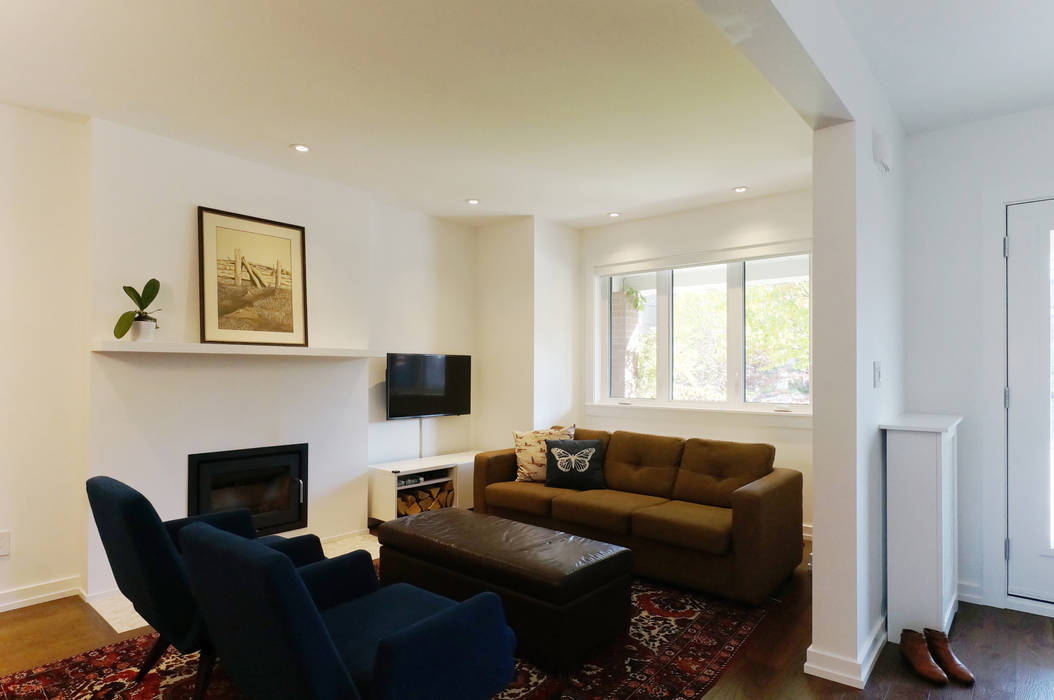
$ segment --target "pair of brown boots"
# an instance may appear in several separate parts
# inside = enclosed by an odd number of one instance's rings
[[[906,629],[901,632],[900,647],[901,653],[918,675],[924,679],[938,685],[946,685],[949,679],[967,685],[972,685],[975,681],[974,676],[951,650],[948,638],[943,632],[927,628],[923,634],[913,630]]]

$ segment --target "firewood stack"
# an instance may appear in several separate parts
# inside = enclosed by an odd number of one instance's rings
[[[399,492],[397,498],[397,512],[398,516],[412,515],[426,511],[454,506],[454,493],[453,482],[449,481],[442,484],[418,489],[407,489]]]

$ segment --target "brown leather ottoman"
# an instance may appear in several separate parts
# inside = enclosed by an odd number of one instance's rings
[[[626,630],[629,620],[632,553],[626,548],[502,518],[451,508],[386,521],[376,530],[380,545],[380,577],[383,585],[404,581],[460,601],[482,591],[493,591],[501,597],[509,626],[517,633],[517,654],[549,669],[568,668],[587,652]]]

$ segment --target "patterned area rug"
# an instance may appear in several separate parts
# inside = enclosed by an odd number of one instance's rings
[[[633,616],[628,634],[590,656],[580,668],[569,674],[549,675],[527,662],[518,662],[514,681],[498,698],[508,700],[669,698],[683,700],[701,697],[713,684],[762,619],[768,606],[750,607],[641,580],[633,582]],[[153,643],[155,635],[145,635],[0,679],[0,696],[3,700],[56,699],[185,700],[193,696],[196,656],[181,656],[170,649],[140,686],[132,686],[138,664]],[[209,700],[239,700],[241,696],[224,674],[220,663],[209,688]]]

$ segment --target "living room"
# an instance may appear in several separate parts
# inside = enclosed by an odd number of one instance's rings
[[[473,649],[444,634],[450,687],[406,690],[405,673],[380,697],[622,697],[630,685],[687,697],[835,697],[851,688],[890,697],[937,687],[920,677],[916,663],[947,661],[947,645],[908,658],[901,630],[950,632],[951,643],[978,678],[974,690],[1004,689],[1024,697],[1052,680],[1046,592],[1015,585],[1041,566],[1017,571],[1008,556],[1015,492],[1011,402],[1001,403],[1013,369],[1006,260],[979,252],[1001,244],[1011,203],[1051,196],[1042,176],[1053,98],[1006,99],[985,109],[962,88],[958,112],[930,115],[914,83],[899,91],[896,64],[910,49],[882,44],[897,19],[854,1],[244,3],[152,7],[117,0],[78,8],[55,2],[11,2],[1,10],[0,149],[4,247],[8,250],[4,469],[0,470],[0,697],[265,697],[247,678],[265,676],[225,646],[223,607],[200,602],[217,650],[184,654],[175,640],[155,668],[143,658],[158,643],[151,610],[128,589],[120,557],[85,493],[85,481],[106,476],[142,494],[163,522],[198,516],[196,468],[227,452],[286,445],[305,468],[281,498],[301,506],[287,527],[260,526],[252,546],[305,547],[300,565],[335,571],[365,549],[381,588],[366,595],[397,595],[406,585],[449,599],[475,601],[463,583],[446,589],[460,560],[467,578],[508,575],[490,538],[535,537],[528,549],[541,559],[555,550],[594,541],[589,556],[633,570],[604,590],[629,608],[608,639],[574,631],[588,626],[569,612],[559,639],[579,640],[556,664],[535,664],[528,613],[509,597],[476,609],[479,653],[498,654],[509,628],[520,645],[467,674],[461,662]],[[609,489],[680,503],[675,492],[713,517],[724,539],[704,545],[689,514],[687,555],[605,532],[593,515],[547,500],[543,515],[492,500],[515,476],[514,432],[574,428],[545,436],[577,446],[544,446],[544,462],[602,471]],[[683,496],[693,449],[730,449],[723,475],[756,485],[776,474],[792,480],[780,504],[760,507],[746,586],[744,514],[734,523],[731,484],[728,495]],[[393,415],[391,374],[397,361],[470,357],[458,384],[469,400],[456,407]],[[459,543],[428,552],[449,564],[442,575],[405,564],[407,523],[448,518]],[[954,446],[942,454],[949,481],[896,481],[915,432]],[[427,517],[378,517],[382,474],[393,489],[416,486],[395,479],[452,468],[420,489]],[[219,551],[240,557],[239,543],[187,534],[191,583],[205,596]],[[901,584],[934,571],[945,589],[933,623],[898,616],[916,608]],[[981,32],[981,8],[920,16],[918,33],[953,15]],[[620,488],[618,461],[669,472]],[[290,254],[227,235],[285,236]],[[289,327],[254,325],[288,302]],[[83,671],[85,658],[112,658],[112,675]],[[315,602],[336,594],[303,568]],[[571,567],[556,588],[592,579]],[[952,504],[934,516],[928,487]],[[962,417],[939,425],[901,414]],[[920,555],[928,531],[942,556]],[[904,551],[932,564],[904,569]],[[1018,663],[1014,682],[998,669]]]

